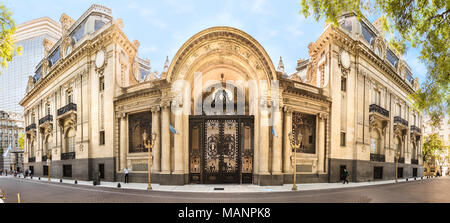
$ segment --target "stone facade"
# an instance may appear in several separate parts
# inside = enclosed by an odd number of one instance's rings
[[[130,42],[122,32],[120,20],[113,20],[108,9],[94,4],[80,19],[74,21],[66,15],[61,16],[63,38],[51,47],[42,63],[43,75],[39,80],[29,82],[28,93],[21,102],[25,109],[25,121],[28,126],[42,119],[35,128],[27,128],[26,156],[36,155],[36,165],[40,165],[45,148],[49,149],[53,160],[51,170],[58,177],[69,176],[66,166],[71,165],[71,178],[94,179],[100,171],[106,180],[122,181],[125,168],[129,169],[131,182],[147,182],[149,160],[151,159],[152,182],[168,185],[211,182],[218,183],[251,183],[261,185],[279,185],[292,182],[293,164],[290,133],[299,134],[300,149],[296,151],[297,182],[334,182],[339,180],[341,166],[346,166],[353,181],[374,181],[374,167],[382,167],[381,179],[392,179],[394,175],[394,150],[398,147],[400,164],[406,177],[412,176],[412,168],[418,168],[418,176],[423,175],[422,163],[411,164],[411,159],[419,157],[421,134],[412,125],[420,127],[421,114],[414,111],[406,98],[417,89],[417,80],[410,81],[408,65],[400,59],[392,66],[386,56],[386,44],[372,25],[361,21],[372,30],[374,40],[366,43],[361,30],[362,24],[352,14],[342,17],[353,28],[327,26],[317,41],[309,45],[310,60],[298,60],[297,72],[287,75],[281,57],[276,70],[265,49],[252,37],[243,31],[229,27],[213,27],[197,33],[182,46],[171,61],[167,60],[161,75],[149,73],[149,61],[137,58],[139,42]],[[144,133],[155,135],[150,157],[144,142]],[[58,46],[62,57],[50,66],[47,62]],[[209,98],[213,99],[214,112],[208,115],[204,101]],[[220,100],[235,107],[231,111],[216,107]],[[74,44],[80,24],[84,24],[85,34]],[[105,19],[103,27],[96,30],[98,18]],[[398,113],[393,114],[398,103]]]

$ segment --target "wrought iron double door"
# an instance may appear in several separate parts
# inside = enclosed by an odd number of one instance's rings
[[[193,116],[190,120],[191,130],[190,139],[191,137],[190,154],[190,179],[192,183],[204,183],[208,184],[221,183],[252,183],[253,155],[253,116]]]

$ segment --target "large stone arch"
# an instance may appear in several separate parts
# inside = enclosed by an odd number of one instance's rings
[[[191,79],[194,72],[201,72],[195,69],[205,65],[205,61],[210,60],[209,63],[233,62],[242,67],[245,67],[253,79],[258,80],[278,80],[275,68],[270,58],[264,48],[252,37],[248,34],[240,30],[229,27],[211,27],[196,34],[187,41],[179,50],[172,60],[167,73],[162,76],[170,83],[176,80],[187,80]]]

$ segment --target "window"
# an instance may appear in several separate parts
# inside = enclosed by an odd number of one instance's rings
[[[73,91],[72,90],[68,90],[67,93],[67,104],[72,103],[73,103]]]
[[[70,129],[67,134],[66,137],[66,152],[75,152],[75,131],[74,129]]]
[[[362,33],[365,40],[370,44],[372,44],[372,42],[375,38],[375,34],[363,23],[361,23]]]
[[[345,132],[341,132],[340,137],[340,146],[346,146],[346,133]]]
[[[388,49],[386,54],[386,58],[395,68],[397,64],[398,63],[398,59],[396,55],[389,49]]]
[[[352,21],[350,17],[349,17],[345,18],[345,19],[341,21],[340,26],[341,24],[341,27],[350,32],[352,31]]]
[[[104,22],[100,20],[95,20],[94,28],[94,32],[98,30],[102,27],[104,26],[105,22]]]
[[[99,81],[99,91],[102,92],[103,92],[105,88],[104,79],[102,76]]]
[[[346,92],[346,78],[345,77],[341,77],[341,91]]]
[[[377,130],[373,130],[371,133],[370,146],[370,153],[373,154],[379,154],[380,142],[380,135]]]
[[[60,48],[58,47],[49,57],[49,67],[52,67],[60,58]]]
[[[99,143],[100,145],[104,145],[105,143],[105,131],[100,131],[99,136]]]
[[[399,104],[396,105],[397,108],[396,111],[397,109],[396,114],[397,112],[396,116],[401,116],[401,105]]]
[[[50,103],[47,103],[46,106],[46,115],[50,115],[51,114],[50,107]]]

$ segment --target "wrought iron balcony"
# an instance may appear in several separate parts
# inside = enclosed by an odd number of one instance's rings
[[[49,115],[45,116],[46,117],[40,119],[39,121],[39,125],[41,125],[47,122],[51,123],[53,121],[53,117],[52,115]]]
[[[42,162],[46,162],[48,158],[47,159],[47,155],[43,155],[45,156],[42,156]]]
[[[35,162],[35,157],[29,157],[28,160],[29,163],[31,163]]]
[[[405,126],[408,126],[408,121],[405,120],[399,116],[395,116],[394,119],[394,123],[399,123]]]
[[[418,159],[411,159],[411,164],[419,165],[418,164]]]
[[[30,125],[26,127],[26,130],[27,132],[31,130],[36,129],[36,124],[34,123],[32,124],[30,124]]]
[[[369,107],[369,112],[375,112],[380,114],[386,117],[389,117],[389,111],[376,104],[371,104]]]
[[[70,103],[65,106],[57,110],[57,115],[60,116],[65,114],[69,112],[70,111],[75,111],[76,113],[77,109],[77,105],[73,103]]]
[[[385,162],[385,155],[381,154],[372,154],[371,152],[370,156],[370,160],[372,161],[381,162]]]
[[[411,131],[414,132],[421,133],[421,129],[414,125],[411,126]]]
[[[61,160],[64,160],[75,159],[75,152],[69,152],[67,153],[62,153],[61,156]]]
[[[405,163],[405,158],[404,157],[400,157],[400,159],[399,157],[397,162],[400,163]]]

